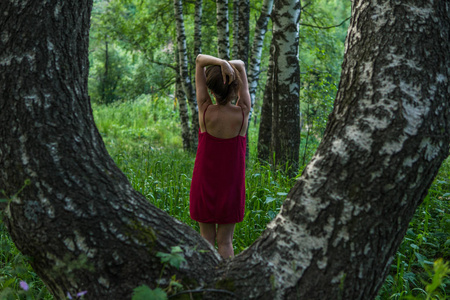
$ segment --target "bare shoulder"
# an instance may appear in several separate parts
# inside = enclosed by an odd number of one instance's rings
[[[242,110],[246,116],[247,115],[248,115],[250,111],[251,108],[248,104],[247,106],[247,102],[243,101],[240,99],[236,105],[236,109],[237,107],[240,111]]]

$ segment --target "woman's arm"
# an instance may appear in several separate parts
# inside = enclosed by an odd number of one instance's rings
[[[241,80],[242,81],[241,86],[238,92],[239,99],[236,105],[238,105],[242,107],[245,113],[249,114],[251,107],[251,103],[248,85],[247,77],[245,69],[245,65],[243,61],[239,60],[233,60],[229,62],[238,70]]]
[[[211,99],[208,93],[206,82],[205,67],[211,65],[217,65],[221,66],[222,74],[225,84],[226,80],[226,76],[230,76],[230,82],[232,82],[235,76],[234,71],[227,61],[208,55],[199,54],[196,59],[196,91],[197,99],[199,110],[203,110],[204,105],[211,103]]]

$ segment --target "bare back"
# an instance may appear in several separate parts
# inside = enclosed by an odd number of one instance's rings
[[[230,103],[226,105],[209,105],[206,111],[205,115],[206,129],[205,127],[203,118],[203,114],[199,114],[199,117],[201,132],[207,131],[212,136],[223,139],[233,138],[238,135],[245,136],[248,125],[248,114],[244,113],[241,107]]]

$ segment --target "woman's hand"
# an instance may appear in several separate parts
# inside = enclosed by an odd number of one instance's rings
[[[227,82],[227,76],[229,76],[229,80],[228,84],[231,84],[235,79],[235,71],[227,61],[223,60],[223,63],[221,64],[221,68],[224,84],[228,83]]]

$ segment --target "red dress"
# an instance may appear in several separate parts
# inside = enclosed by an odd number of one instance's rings
[[[233,138],[225,139],[218,138],[211,135],[207,132],[205,118],[207,107],[204,112],[203,117],[205,132],[199,132],[198,142],[198,146],[191,185],[190,194],[190,215],[193,220],[204,223],[228,224],[241,222],[244,216],[245,200],[245,170],[246,136],[240,136],[244,120],[244,114],[242,110],[243,119],[241,127],[237,136]]]

